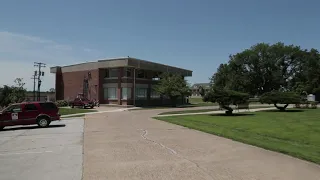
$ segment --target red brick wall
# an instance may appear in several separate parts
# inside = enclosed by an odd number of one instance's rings
[[[67,99],[71,100],[75,98],[79,93],[83,93],[83,82],[85,75],[87,78],[88,74],[88,71],[79,71],[75,72],[70,72],[62,73],[63,91],[63,98],[67,100]],[[98,69],[96,70],[91,70],[91,78],[89,81],[88,98],[91,99],[99,99],[99,87],[100,89],[99,82],[99,71]],[[97,85],[97,88],[94,86]]]
[[[59,100],[63,100],[64,98],[63,92],[64,94],[63,86],[63,82],[62,77],[61,68],[57,68],[57,71],[55,77],[56,75],[55,90],[55,94],[56,98],[54,99]]]
[[[120,104],[127,105],[133,104],[134,90],[132,89],[131,93],[132,100],[121,100],[121,82],[126,83],[133,83],[133,79],[122,78],[123,73],[123,68],[119,68],[120,71],[118,79],[112,79],[104,80],[105,73],[105,69],[91,70],[91,80],[89,80],[88,98],[93,99],[98,99],[101,104],[105,103],[116,104]],[[67,72],[62,74],[58,73],[56,75],[56,90],[57,92],[56,97],[60,96],[60,99],[73,100],[79,93],[83,93],[83,83],[84,77],[88,75],[88,71],[78,71],[76,72]],[[118,100],[104,100],[104,94],[103,83],[118,83]],[[148,98],[143,102],[144,105],[148,105],[158,104],[162,100],[156,100],[150,99],[150,93],[151,84],[157,83],[156,81],[152,81],[152,72],[147,72],[148,76],[148,80],[136,79],[136,84],[149,84]]]

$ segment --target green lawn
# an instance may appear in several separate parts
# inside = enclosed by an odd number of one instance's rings
[[[208,112],[213,111],[217,111],[221,109],[216,108],[212,108],[210,109],[198,109],[190,110],[174,111],[165,112],[158,114],[161,115],[177,114],[195,113]],[[250,109],[267,108],[266,106],[265,106],[252,106],[254,107],[250,107]],[[234,110],[235,112],[238,110]],[[269,106],[272,107],[274,106]]]
[[[221,136],[239,141],[267,149],[284,153],[293,156],[320,164],[320,109],[312,109],[301,111],[289,110],[289,112],[282,112],[278,111],[268,112],[261,112],[238,114],[233,115],[235,116],[213,115],[200,115],[159,117],[155,118],[157,119],[194,129]]]
[[[215,103],[207,102],[203,102],[202,98],[201,97],[199,98],[189,98],[189,103],[194,105],[201,106],[209,106],[217,104]]]
[[[194,98],[189,98],[189,103],[194,106],[209,106],[218,105],[218,103],[204,102],[203,102],[202,98],[198,98],[192,97]],[[251,99],[249,100],[250,104],[262,104],[256,99]]]
[[[161,115],[165,115],[174,114],[178,114],[193,113],[198,113],[205,112],[216,111],[220,109],[194,109],[196,110],[192,110],[176,111],[165,112],[158,114]]]
[[[62,115],[76,114],[81,113],[92,112],[96,112],[96,110],[88,109],[72,108],[59,108],[59,113]]]

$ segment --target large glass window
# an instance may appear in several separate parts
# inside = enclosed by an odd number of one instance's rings
[[[117,99],[117,88],[104,88],[104,99],[112,99],[110,100],[114,99]]]
[[[136,91],[136,98],[140,99],[144,99],[147,98],[147,88],[137,88]]]
[[[160,98],[160,94],[154,90],[152,88],[151,91],[150,97],[154,99],[156,99]]]
[[[122,88],[122,99],[131,99],[131,88]]]
[[[117,78],[118,77],[119,69],[118,68],[114,68],[112,69],[106,69],[106,73],[105,77],[108,78]]]
[[[108,98],[108,89],[106,88],[104,88],[104,99],[107,100]]]
[[[117,88],[108,88],[107,92],[108,90],[108,99],[117,99]]]

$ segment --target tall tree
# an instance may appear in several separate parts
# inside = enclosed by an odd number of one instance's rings
[[[173,106],[176,106],[177,102],[177,100],[179,97],[190,96],[191,94],[191,90],[188,84],[185,79],[181,76],[177,74],[173,74],[165,73],[160,76],[160,80],[158,84],[156,86],[155,84],[154,90],[160,94],[161,95],[169,97],[171,101]]]
[[[305,90],[309,92],[318,87],[319,87],[320,73],[320,62],[319,53],[315,49],[307,50],[302,50],[299,46],[289,45],[285,45],[282,43],[278,43],[271,45],[264,43],[258,43],[250,48],[234,55],[231,55],[228,63],[220,65],[216,73],[212,76],[211,83],[218,88],[236,90],[234,91],[247,92],[252,96],[257,95],[261,95],[267,92],[281,89],[285,89],[289,91],[301,91]]]

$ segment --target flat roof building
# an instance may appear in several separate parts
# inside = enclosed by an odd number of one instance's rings
[[[55,73],[56,79],[55,87],[57,100],[72,100],[81,94],[89,99],[97,99],[102,104],[134,105],[140,106],[147,105],[160,105],[169,103],[168,99],[159,95],[153,90],[153,86],[157,83],[161,74],[165,72],[176,74],[179,74],[184,77],[192,76],[192,71],[180,68],[129,57],[117,58],[101,60],[94,62],[90,62],[60,67],[62,66],[51,67],[49,72]]]

